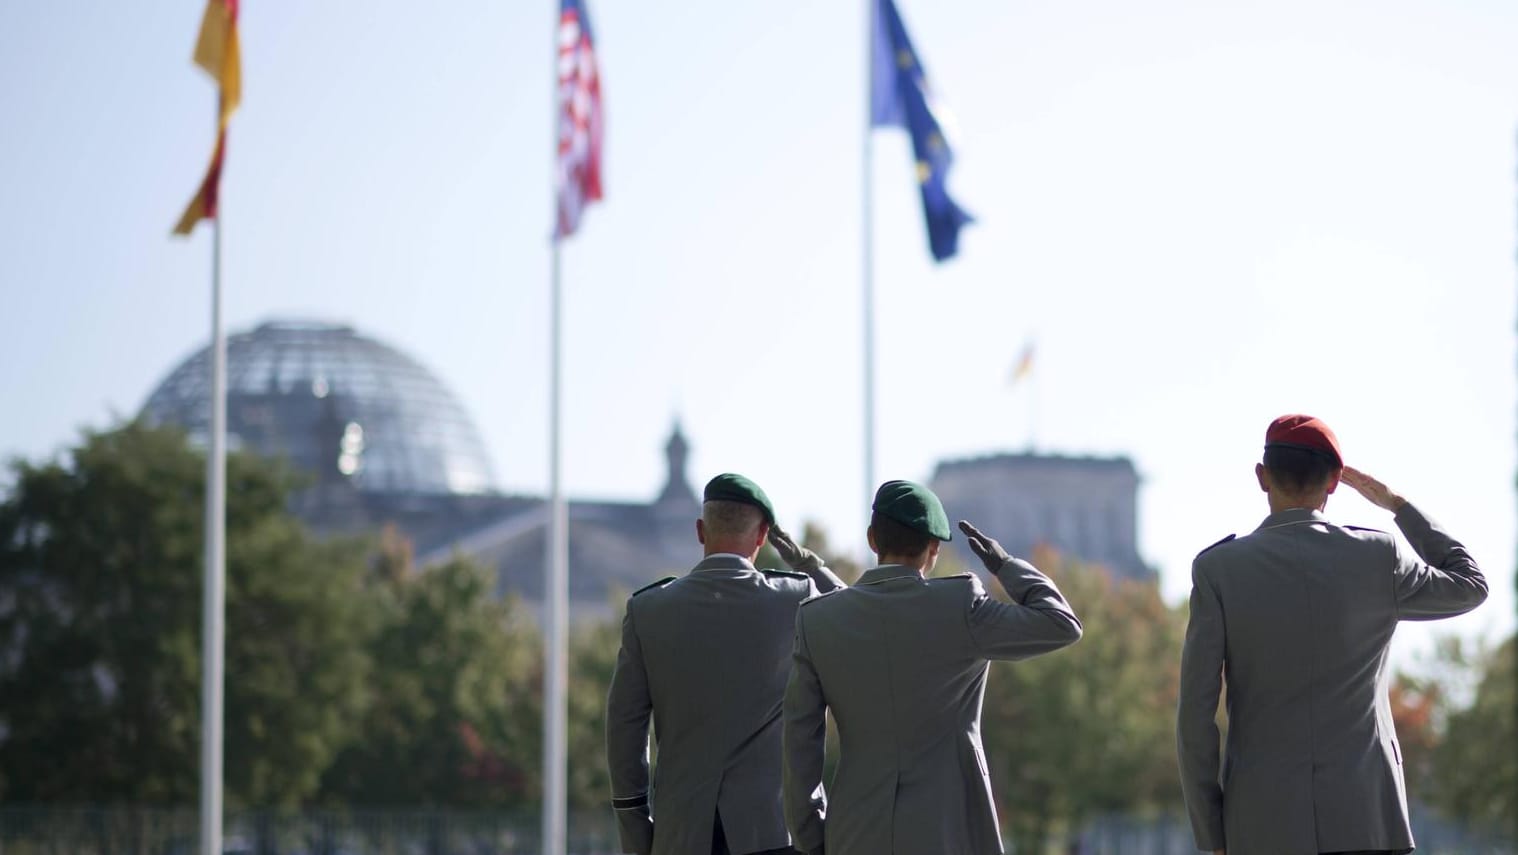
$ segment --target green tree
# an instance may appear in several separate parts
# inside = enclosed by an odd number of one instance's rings
[[[571,807],[586,809],[609,809],[610,785],[606,764],[605,743],[605,703],[621,640],[621,610],[627,598],[614,598],[617,615],[601,621],[584,623],[574,628],[570,640],[570,667],[568,691],[568,796]]]
[[[1431,779],[1433,757],[1439,742],[1438,726],[1445,714],[1447,693],[1444,685],[1440,680],[1426,676],[1416,676],[1400,671],[1395,674],[1389,689],[1389,703],[1402,758],[1406,785],[1409,792],[1427,798],[1435,789]]]
[[[540,670],[536,631],[516,599],[496,599],[488,572],[462,556],[418,573],[411,567],[409,548],[390,532],[373,575],[374,630],[367,647],[375,665],[367,709],[353,739],[326,774],[323,795],[330,801],[371,805],[516,806],[535,798],[539,787]]]
[[[1053,654],[1015,663],[992,663],[981,727],[1004,827],[1022,852],[1040,852],[1052,833],[1075,830],[1087,818],[1105,812],[1153,812],[1171,810],[1178,805],[1173,732],[1179,677],[1179,652],[1185,624],[1180,613],[1164,604],[1155,585],[1114,578],[1100,567],[1080,564],[1043,550],[1032,561],[1056,581],[1084,623],[1085,635],[1076,645]]]
[[[193,804],[198,782],[202,585],[204,456],[190,448],[181,432],[133,423],[86,436],[62,461],[11,464],[12,488],[0,506],[0,715],[0,768],[7,770],[0,798],[10,801]],[[291,482],[280,467],[235,453],[228,458],[226,654],[226,779],[229,804],[292,805],[314,792],[321,772],[350,733],[362,701],[367,659],[363,652],[362,551],[349,541],[316,542],[284,511]]]
[[[1477,658],[1481,677],[1470,705],[1449,715],[1443,740],[1434,749],[1431,775],[1433,784],[1428,796],[1434,806],[1452,818],[1483,825],[1507,824],[1502,830],[1512,832],[1511,824],[1518,815],[1518,730],[1515,712],[1518,708],[1518,693],[1515,689],[1515,641],[1511,637],[1496,649]]]

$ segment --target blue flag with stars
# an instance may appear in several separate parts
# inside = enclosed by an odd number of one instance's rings
[[[931,90],[893,0],[877,0],[873,38],[871,126],[892,126],[905,128],[911,136],[916,164],[916,177],[920,186],[931,251],[935,260],[942,261],[957,254],[959,229],[974,219],[949,197],[946,186],[947,174],[953,159],[934,105]]]

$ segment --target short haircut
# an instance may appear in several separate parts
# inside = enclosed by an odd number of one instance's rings
[[[743,536],[757,533],[759,527],[764,521],[764,514],[761,509],[753,505],[741,502],[724,500],[713,500],[702,503],[702,517],[708,536],[720,538]]]
[[[1270,472],[1274,481],[1286,490],[1297,494],[1309,492],[1325,486],[1341,468],[1339,464],[1324,453],[1308,449],[1277,445],[1265,447],[1263,464]]]
[[[878,555],[913,556],[922,554],[935,538],[931,535],[908,526],[878,512],[872,512],[870,526],[873,532]]]

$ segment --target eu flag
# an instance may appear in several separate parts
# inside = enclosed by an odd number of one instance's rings
[[[872,85],[872,126],[903,126],[911,135],[916,163],[916,177],[920,185],[931,251],[935,260],[942,261],[956,254],[960,227],[974,219],[948,196],[946,185],[947,174],[953,158],[934,108],[931,90],[893,0],[877,0],[873,38]]]

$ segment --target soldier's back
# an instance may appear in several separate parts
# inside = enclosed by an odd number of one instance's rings
[[[966,817],[981,814],[994,817],[982,748],[978,739],[978,721],[988,663],[976,650],[969,636],[967,613],[982,590],[973,576],[926,580],[911,572],[873,581],[868,574],[852,587],[819,597],[802,606],[799,619],[813,665],[838,727],[841,758],[830,793],[827,829],[827,850],[841,853],[906,852],[1000,852],[988,839],[984,823],[966,823]]]
[[[710,851],[714,821],[719,815],[730,845],[776,848],[787,844],[781,799],[781,706],[788,674],[797,606],[814,590],[805,575],[785,571],[757,570],[741,558],[718,556],[704,560],[693,572],[631,599],[629,610],[647,679],[659,752],[653,776],[655,830],[654,854]]]
[[[1321,843],[1312,823],[1282,822],[1283,818],[1317,817],[1322,828],[1405,826],[1398,815],[1404,802],[1395,732],[1387,706],[1386,651],[1398,622],[1395,589],[1396,548],[1389,534],[1336,526],[1314,512],[1290,511],[1271,516],[1256,532],[1198,556],[1198,573],[1216,592],[1224,615],[1229,728],[1224,764],[1225,814],[1231,836],[1287,845],[1284,829],[1294,830],[1292,849],[1316,851]]]
[[[1377,675],[1398,618],[1393,575],[1397,552],[1389,534],[1336,526],[1317,514],[1286,512],[1285,519],[1205,553],[1197,559],[1199,569],[1216,591],[1224,610],[1228,649],[1227,664],[1232,713],[1246,730],[1295,730],[1302,748],[1313,744],[1311,731],[1343,738],[1375,703]],[[1336,704],[1310,704],[1314,697],[1334,695]]]
[[[776,715],[787,676],[796,609],[812,590],[805,577],[799,574],[721,568],[692,572],[657,591],[634,599],[634,614],[655,709],[662,750],[679,747],[674,743],[689,740],[707,750],[730,733],[752,733],[760,723]]]

